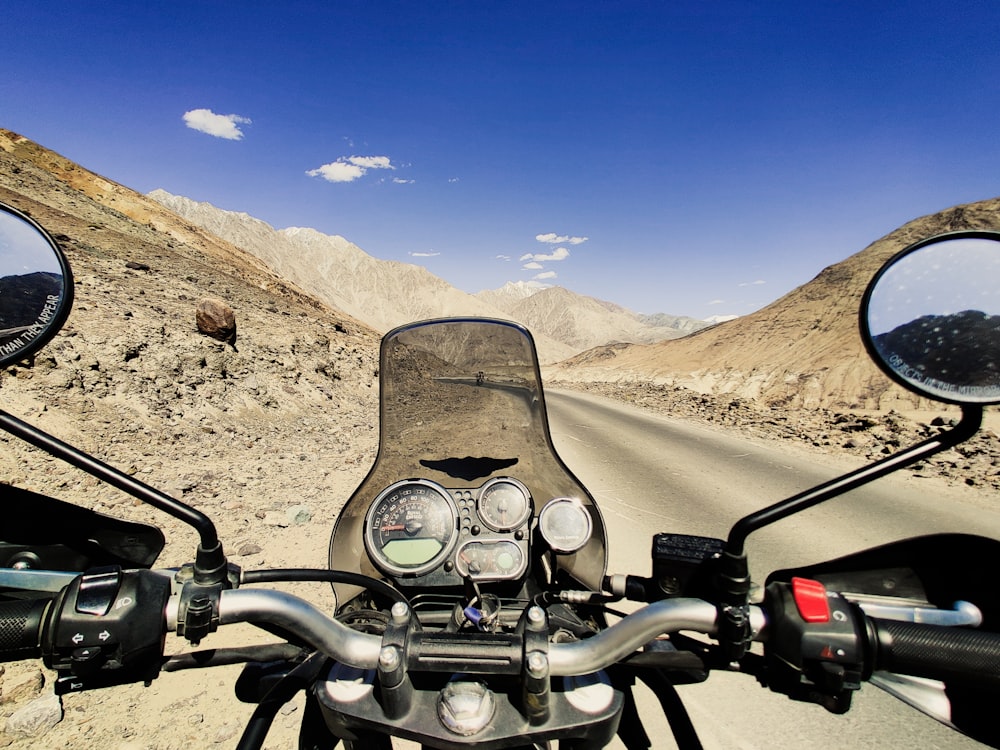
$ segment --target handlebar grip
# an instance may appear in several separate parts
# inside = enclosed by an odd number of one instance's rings
[[[974,684],[1000,687],[1000,634],[992,632],[869,618],[874,650],[874,668],[903,674],[940,680],[957,684]]]
[[[20,659],[39,658],[41,654],[40,639],[45,615],[51,600],[47,598],[0,601],[0,661],[12,661]]]

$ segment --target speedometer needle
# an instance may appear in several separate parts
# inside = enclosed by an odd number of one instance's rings
[[[383,532],[395,531],[404,530],[405,526],[402,524],[397,524],[395,525],[387,525],[380,527],[380,531]]]

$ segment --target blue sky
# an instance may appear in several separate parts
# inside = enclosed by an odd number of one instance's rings
[[[470,293],[519,280],[556,284],[638,310],[701,317],[751,313],[914,217],[1000,194],[1000,3],[992,2],[434,2],[59,2],[6,0],[0,54],[0,126],[10,128],[116,181],[143,192],[158,188],[264,219],[275,227],[306,226],[344,236],[376,257],[418,263]]]

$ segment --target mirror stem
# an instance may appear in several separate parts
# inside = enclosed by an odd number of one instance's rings
[[[210,518],[195,509],[67,444],[0,409],[0,428],[7,432],[93,476],[149,504],[195,528],[200,536],[202,548],[213,550],[219,546],[217,532]]]
[[[729,536],[726,549],[729,554],[736,556],[743,555],[745,541],[749,534],[763,527],[858,487],[899,469],[918,462],[961,443],[973,436],[981,426],[983,410],[980,405],[962,405],[962,419],[954,428],[883,459],[784,500],[744,517],[733,526]]]

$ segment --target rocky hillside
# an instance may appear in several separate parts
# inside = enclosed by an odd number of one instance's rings
[[[279,277],[259,259],[183,221],[157,203],[8,131],[0,131],[0,200],[30,214],[54,235],[70,260],[76,279],[76,302],[65,329],[37,357],[33,367],[12,367],[0,372],[2,408],[206,512],[215,522],[232,560],[243,567],[324,567],[327,541],[338,510],[370,466],[377,446],[377,333]],[[67,718],[40,739],[20,723],[22,700],[37,694],[44,680],[34,664],[8,665],[3,675],[0,717],[8,717],[0,747],[132,747],[130,738],[143,738],[143,747],[184,748],[219,742],[228,747],[250,713],[224,688],[190,690],[190,674],[163,677],[147,690],[140,686],[69,696],[53,707]],[[0,485],[11,484],[114,515],[161,525],[169,541],[158,564],[176,565],[191,559],[198,539],[188,527],[13,439],[0,434]],[[237,325],[235,347],[197,333],[195,307],[204,298],[220,298],[235,310]],[[172,736],[153,737],[161,714],[181,716]]]
[[[65,329],[40,354],[33,369],[12,368],[0,378],[0,395],[8,411],[36,417],[40,425],[102,456],[135,462],[137,446],[151,459],[140,470],[187,497],[243,496],[255,510],[290,498],[322,496],[322,477],[336,471],[345,456],[352,464],[375,447],[378,334],[348,316],[315,299],[273,272],[261,260],[183,221],[156,202],[78,166],[8,131],[0,131],[0,199],[26,212],[52,232],[68,256],[76,281],[76,302]],[[234,346],[200,335],[195,325],[196,303],[205,298],[219,298],[235,310],[238,330]],[[323,457],[323,461],[303,463],[291,476],[298,488],[292,493],[261,485],[261,467],[279,458],[297,462],[300,457]],[[0,457],[4,480],[27,480],[42,492],[53,488],[4,452]],[[52,478],[63,496],[86,483],[57,471]],[[321,423],[324,415],[334,416],[333,425]]]
[[[706,394],[730,394],[771,406],[798,408],[906,409],[919,407],[918,399],[894,385],[871,363],[861,343],[857,327],[857,313],[865,286],[883,262],[912,242],[945,231],[972,228],[1000,228],[1000,198],[950,208],[940,213],[915,219],[844,261],[824,269],[816,278],[754,314],[704,329],[682,339],[650,345],[620,345],[595,348],[545,371],[549,378],[572,382],[651,382],[667,386],[678,386]]]

